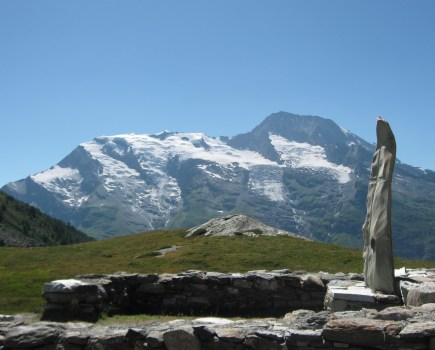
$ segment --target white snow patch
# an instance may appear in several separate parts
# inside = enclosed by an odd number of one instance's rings
[[[212,178],[220,179],[221,180],[225,180],[222,176],[216,173],[209,170],[207,165],[197,165],[198,169],[200,169],[205,173]]]
[[[82,177],[77,169],[66,167],[61,167],[57,165],[45,171],[31,176],[31,179],[48,190],[59,194],[62,200],[70,206],[80,206],[86,199],[81,192],[80,186],[83,180]]]
[[[350,181],[350,174],[352,173],[352,169],[343,165],[334,164],[328,161],[323,147],[306,143],[300,143],[288,140],[280,136],[271,134],[269,136],[272,144],[280,155],[281,159],[285,162],[285,165],[295,168],[307,168],[315,170],[324,170],[331,174],[339,183],[346,183]]]
[[[417,168],[422,171],[426,176],[427,173],[427,169],[420,167]]]
[[[102,166],[102,171],[99,175],[102,179],[107,192],[115,192],[125,205],[129,207],[132,212],[138,213],[148,221],[168,221],[171,211],[182,203],[181,191],[175,179],[168,175],[165,168],[168,160],[164,151],[160,146],[161,140],[148,135],[127,134],[129,135],[118,135],[107,137],[102,137],[82,145]],[[123,139],[125,146],[138,162],[134,165],[129,165],[130,163],[121,157],[120,160],[116,159],[105,153],[104,145],[113,145],[114,139]]]
[[[282,180],[283,176],[282,170],[267,166],[258,166],[251,169],[250,177],[248,185],[250,190],[259,194],[265,196],[272,201],[278,202],[285,201],[285,192]]]
[[[282,182],[283,166],[304,167],[324,171],[338,179],[342,183],[349,181],[350,168],[328,162],[322,147],[292,142],[278,136],[270,135],[271,141],[286,163],[282,165],[265,158],[257,152],[232,148],[219,138],[213,138],[201,133],[169,133],[163,137],[148,135],[129,134],[99,137],[81,145],[93,160],[99,163],[99,181],[109,195],[113,195],[133,212],[137,213],[143,217],[145,222],[150,222],[150,227],[155,222],[160,226],[171,218],[172,213],[182,205],[181,190],[176,180],[168,174],[168,162],[178,156],[181,160],[199,159],[211,162],[197,167],[212,178],[229,181],[238,181],[236,175],[239,167],[250,170],[249,187],[251,191],[265,196],[272,201],[288,201],[288,196]],[[32,176],[33,180],[58,195],[61,200],[73,207],[77,207],[86,202],[92,194],[81,190],[82,177],[77,169],[56,166],[48,170]]]
[[[70,168],[64,168],[56,165],[51,168],[47,170],[37,174],[31,176],[32,180],[38,183],[43,183],[48,184],[60,178],[62,179],[66,179],[78,181],[82,180],[81,176],[78,170]]]

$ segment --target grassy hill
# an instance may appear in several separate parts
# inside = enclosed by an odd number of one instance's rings
[[[44,214],[36,208],[13,198],[0,190],[0,246],[40,246],[61,245],[84,242],[94,240],[88,236],[70,225]]]
[[[290,237],[202,237],[184,238],[185,231],[158,231],[65,246],[24,248],[0,247],[0,314],[23,312],[35,312],[42,308],[43,301],[40,295],[44,283],[52,280],[70,278],[79,274],[96,273],[114,273],[119,271],[143,273],[174,273],[192,269],[225,272],[242,272],[258,269],[277,269],[304,270],[314,272],[323,271],[332,272],[362,272],[363,264],[361,251],[323,243],[306,241]],[[435,267],[435,262],[396,259],[396,267]],[[175,245],[180,247],[174,252],[159,257],[155,251]]]

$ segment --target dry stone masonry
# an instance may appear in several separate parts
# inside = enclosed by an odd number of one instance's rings
[[[299,310],[288,313],[282,318],[232,320],[212,317],[164,322],[147,322],[131,324],[104,326],[87,323],[72,323],[40,322],[29,324],[13,318],[6,321],[0,321],[0,350],[23,349],[58,350],[226,350],[234,349],[241,350],[288,350],[292,349],[313,350],[347,349],[351,350],[364,349],[435,349],[435,304],[425,304],[418,307],[397,306],[378,311],[374,309],[364,309],[357,311],[334,312],[328,311]]]
[[[326,290],[326,284],[333,279],[347,279],[352,278],[362,280],[362,275],[333,275],[325,273],[314,274],[300,273],[293,273],[287,270],[278,270],[274,271],[253,271],[245,273],[227,273],[195,271],[189,271],[177,274],[132,274],[122,273],[111,275],[83,275],[71,280],[60,280],[45,284],[42,296],[47,300],[44,315],[45,319],[56,320],[69,317],[95,321],[103,311],[108,314],[125,313],[135,313],[236,316],[279,316],[296,309],[305,309],[318,310],[322,309]]]
[[[277,318],[269,318],[234,320],[210,317],[164,322],[151,321],[133,324],[102,326],[97,324],[77,322],[60,323],[45,321],[31,323],[23,316],[0,316],[0,349],[79,350],[123,349],[130,350],[213,350],[326,349],[435,349],[435,270],[422,269],[408,270],[404,268],[396,271],[395,283],[399,284],[404,306],[389,306],[385,303],[372,303],[366,308],[342,311],[321,310],[322,296],[332,286],[362,283],[362,274],[319,274],[292,273],[288,271],[254,271],[243,274],[225,274],[209,272],[191,271],[175,275],[149,275],[127,274],[79,276],[75,279],[55,281],[44,285],[44,296],[47,301],[46,317],[75,312],[88,317],[97,310],[109,312],[119,312],[126,310],[141,312],[131,306],[138,306],[138,295],[145,310],[153,301],[161,308],[165,300],[182,300],[180,306],[206,305],[212,306],[213,297],[225,295],[222,305],[231,300],[244,300],[245,304],[250,304],[253,310],[266,316],[278,312],[272,305],[279,305],[279,311],[283,311],[282,303],[275,303],[286,289],[291,287],[293,299],[284,305],[298,310],[288,310]],[[250,301],[251,295],[248,290],[262,294],[263,300]],[[231,313],[238,314],[241,309],[236,307]],[[190,312],[205,312],[204,307]]]

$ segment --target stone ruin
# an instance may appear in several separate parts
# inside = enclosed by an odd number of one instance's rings
[[[363,227],[364,249],[364,275],[292,272],[288,270],[266,271],[252,271],[244,274],[191,271],[178,274],[140,274],[90,275],[78,276],[74,279],[54,281],[44,286],[43,296],[47,302],[43,319],[52,320],[77,319],[95,321],[103,313],[111,314],[136,313],[263,317],[259,319],[233,320],[211,317],[165,322],[151,322],[131,325],[103,326],[86,323],[74,323],[38,322],[29,324],[20,316],[0,316],[0,349],[81,350],[119,349],[146,350],[194,350],[339,349],[435,349],[435,270],[410,270],[404,269],[394,270],[393,263],[391,227],[391,186],[396,148],[394,136],[387,122],[379,118],[377,124],[377,146],[373,159],[367,201],[367,214]]]
[[[323,306],[330,284],[364,283],[363,275],[291,272],[286,270],[272,271],[253,271],[243,274],[226,274],[197,271],[189,271],[174,275],[150,275],[128,274],[78,276],[73,280],[63,280],[47,283],[44,287],[44,297],[47,301],[46,320],[33,323],[28,322],[21,316],[0,316],[0,349],[73,350],[281,350],[298,349],[302,350],[371,349],[435,349],[435,270],[402,270],[396,270],[404,305],[393,305],[385,294],[373,292],[367,296],[364,305],[357,299],[354,304],[347,298],[347,311],[335,311]],[[114,313],[132,312],[147,309],[156,314],[177,314],[177,307],[185,311],[187,316],[203,314],[208,317],[180,319],[168,322],[148,321],[106,326],[92,323],[75,322],[59,323],[51,320],[75,316],[74,319],[89,319],[96,311]],[[229,319],[209,316],[220,316],[218,305],[228,308],[224,314],[229,315],[233,306],[233,317],[240,312],[250,312],[262,318]],[[137,310],[132,310],[131,305],[136,305]]]

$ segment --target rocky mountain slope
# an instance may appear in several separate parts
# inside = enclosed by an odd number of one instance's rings
[[[52,218],[44,214],[38,209],[15,199],[0,190],[0,246],[13,246],[24,247],[37,246],[60,245],[90,241],[92,238],[71,226],[64,223],[57,219]]]
[[[160,228],[192,227],[215,217],[238,213],[249,215],[269,225],[313,239],[356,247],[362,246],[361,229],[365,214],[365,202],[371,162],[374,146],[329,120],[313,116],[302,116],[282,112],[271,115],[250,132],[232,137],[213,138],[199,133],[174,133],[166,132],[154,135],[136,134],[98,137],[80,145],[58,164],[45,171],[6,185],[3,190],[19,199],[36,206],[46,213],[69,222],[98,238]],[[393,229],[395,254],[400,256],[435,259],[435,172],[396,162],[393,189]]]

